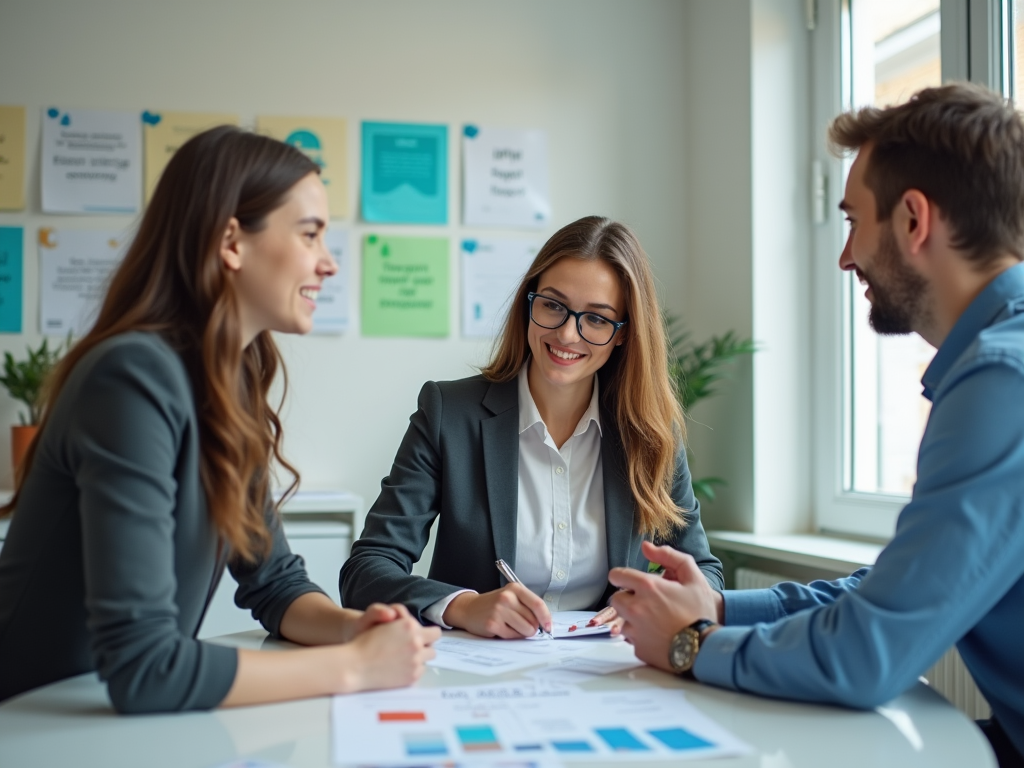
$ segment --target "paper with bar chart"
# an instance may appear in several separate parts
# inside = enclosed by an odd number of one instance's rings
[[[332,709],[333,757],[335,764],[409,766],[452,761],[494,765],[518,759],[597,762],[678,760],[737,755],[749,752],[749,747],[691,705],[681,690],[643,689],[594,692],[530,681],[494,685],[411,689],[334,697]]]

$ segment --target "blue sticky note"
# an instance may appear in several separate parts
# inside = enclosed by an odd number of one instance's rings
[[[22,329],[23,231],[22,227],[0,227],[0,333],[21,333]]]
[[[447,126],[438,125],[363,122],[362,127],[362,218],[370,223],[447,224],[448,148]]]

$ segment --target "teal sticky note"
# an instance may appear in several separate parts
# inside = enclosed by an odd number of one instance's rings
[[[362,127],[362,218],[369,223],[446,224],[448,204],[448,145],[447,126],[442,125],[363,122]]]
[[[0,333],[22,333],[23,246],[23,229],[19,227],[0,227]]]

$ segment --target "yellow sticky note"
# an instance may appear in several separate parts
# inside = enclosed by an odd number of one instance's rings
[[[327,190],[329,211],[332,218],[345,218],[349,215],[348,196],[346,122],[340,118],[314,117],[257,117],[258,132],[294,146],[302,151],[321,167],[321,178]]]
[[[238,115],[213,113],[171,112],[156,112],[144,111],[142,115],[145,160],[144,177],[145,203],[149,202],[158,180],[169,160],[181,145],[196,134],[219,125],[238,125]]]
[[[0,106],[0,210],[21,210],[25,207],[24,184],[25,149],[25,108],[21,106]]]

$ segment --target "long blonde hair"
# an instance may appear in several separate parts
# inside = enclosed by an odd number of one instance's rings
[[[528,340],[529,312],[527,293],[536,290],[541,274],[563,258],[603,261],[611,266],[620,278],[626,302],[626,343],[615,348],[602,373],[602,402],[613,413],[625,453],[628,481],[637,504],[640,532],[664,538],[684,524],[683,516],[671,496],[677,450],[685,438],[685,423],[668,370],[666,338],[649,260],[630,228],[602,217],[588,216],[561,228],[545,243],[522,280],[514,296],[502,332],[496,340],[491,362],[480,371],[487,379],[501,383],[515,378],[530,355]]]

